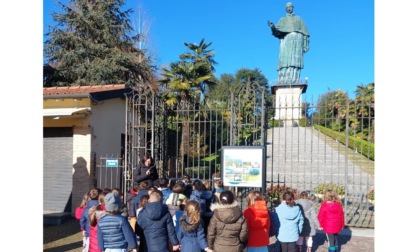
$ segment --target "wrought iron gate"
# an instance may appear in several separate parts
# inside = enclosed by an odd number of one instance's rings
[[[366,195],[374,187],[374,161],[365,156],[371,156],[357,140],[357,136],[350,133],[353,126],[349,118],[349,101],[333,109],[342,111],[329,117],[314,113],[308,118],[308,111],[322,111],[323,108],[316,106],[313,101],[273,108],[266,106],[265,91],[258,83],[249,81],[231,88],[231,100],[226,102],[209,102],[198,99],[192,102],[184,103],[180,102],[176,108],[169,108],[161,97],[147,89],[137,89],[127,99],[126,128],[126,144],[124,160],[124,172],[125,178],[123,188],[126,193],[133,185],[132,173],[135,167],[146,152],[154,157],[161,177],[172,178],[187,174],[191,177],[209,180],[220,170],[220,152],[222,146],[231,146],[260,145],[266,147],[266,187],[262,188],[262,192],[269,191],[277,186],[289,187],[297,192],[307,190],[312,191],[321,185],[332,186],[342,186],[345,192],[343,201],[347,216],[346,221],[348,225],[358,225],[371,227],[373,222],[374,205],[368,202]],[[273,110],[297,109],[304,115],[298,123],[267,118],[267,114],[274,114]],[[325,127],[330,121],[345,120],[345,128],[339,128],[337,133],[332,133]],[[239,200],[243,201],[248,191],[255,188],[234,188]],[[374,115],[363,115],[359,120],[373,122]],[[365,217],[361,217],[361,213],[366,213]]]

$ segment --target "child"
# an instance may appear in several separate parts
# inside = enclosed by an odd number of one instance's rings
[[[128,214],[128,218],[130,225],[131,226],[134,231],[137,220],[136,210],[134,207],[134,203],[135,197],[137,194],[137,186],[136,186],[127,193],[127,200]]]
[[[316,229],[319,229],[319,222],[315,210],[313,206],[313,202],[309,200],[309,196],[307,191],[300,192],[300,199],[296,200],[296,204],[301,207],[301,211],[303,211],[304,215],[304,221],[302,231],[299,236],[298,240],[296,243],[298,247],[298,252],[302,252],[302,247],[304,238],[306,240],[307,252],[310,252],[312,247],[313,241],[312,237],[316,234]]]
[[[248,233],[247,252],[259,252],[268,251],[269,240],[270,222],[270,217],[266,202],[260,192],[256,191],[252,191],[247,195],[248,208],[244,211],[244,215],[246,219],[248,228]]]
[[[127,251],[128,245],[132,250],[133,252],[137,252],[137,244],[136,240],[135,235],[127,219],[121,215],[119,211],[122,205],[120,197],[113,193],[108,193],[105,197],[106,212],[105,216],[101,217],[97,224],[97,234],[98,246],[101,251]]]
[[[89,241],[90,227],[89,220],[88,211],[90,208],[99,204],[98,199],[99,194],[102,192],[101,189],[97,188],[92,188],[89,192],[89,199],[87,202],[86,207],[84,210],[80,219],[80,225],[84,232],[85,239],[86,241],[83,248],[83,251],[88,251],[89,245]]]
[[[324,229],[328,243],[328,252],[338,251],[338,241],[337,236],[340,231],[344,228],[344,214],[340,199],[336,193],[332,189],[327,189],[324,195],[323,201],[320,207],[319,211],[318,218],[320,225],[320,229]]]
[[[104,199],[107,193],[103,191],[100,194],[99,192],[98,200],[100,207],[101,205],[101,210],[106,210],[105,203]]]
[[[124,196],[120,188],[114,187],[113,189],[112,187],[112,192],[118,196],[120,197],[122,203],[123,201],[124,203]],[[128,220],[128,209],[127,205],[123,203],[120,210],[122,216],[126,217]]]
[[[215,190],[214,191],[215,201],[218,203],[220,203],[220,194],[223,190],[223,185],[222,180],[215,180],[214,183]]]
[[[208,247],[203,227],[203,222],[200,216],[200,207],[198,202],[191,200],[185,205],[185,213],[180,219],[180,226],[177,233],[178,240],[179,240],[181,245],[182,251],[202,251],[213,252]]]
[[[163,196],[163,202],[167,202],[166,201],[171,193],[172,193],[170,189],[168,187],[168,180],[164,178],[160,178],[155,181],[156,184],[155,187],[162,192]]]
[[[296,243],[302,230],[304,219],[303,215],[299,207],[295,205],[293,192],[289,191],[285,191],[282,196],[282,203],[274,209],[278,217],[280,224],[278,235],[278,239],[281,245],[281,252],[296,252]]]
[[[88,192],[86,193],[85,193],[81,202],[79,206],[75,210],[75,218],[78,220],[80,220],[84,209],[86,208],[87,201],[89,200],[89,196]]]
[[[188,198],[190,198],[191,194],[193,189],[192,190],[192,186],[191,182],[192,183],[189,176],[188,175],[184,175],[182,179],[184,186],[184,195]]]
[[[203,218],[204,224],[204,228],[207,229],[208,224],[213,213],[210,209],[211,204],[214,202],[214,197],[211,191],[207,190],[207,189],[201,180],[194,180],[193,185],[193,190],[190,197],[190,200],[194,200],[196,201],[200,204],[201,216]]]
[[[85,208],[86,208],[87,202],[89,199],[89,192],[88,192],[86,193],[85,193],[81,203],[80,204],[75,210],[75,218],[80,221],[82,215]],[[84,230],[81,226],[80,229],[82,234],[83,248],[85,248],[86,243],[86,239]]]
[[[174,216],[175,212],[178,210],[181,203],[181,201],[186,200],[187,197],[183,194],[184,190],[184,186],[182,184],[178,183],[177,183],[173,186],[172,191],[165,203],[168,207],[169,213],[170,211],[171,216]]]
[[[135,227],[135,231],[136,235],[140,238],[139,252],[147,252],[147,244],[143,229],[141,228],[137,222],[136,221]],[[136,216],[138,216],[139,212],[146,207],[146,203],[147,203],[150,197],[149,194],[145,194],[147,195],[143,195],[140,199],[140,202],[137,210],[136,211]]]
[[[220,193],[220,203],[215,203],[211,205],[211,210],[213,211],[213,215],[210,220],[207,232],[207,240],[209,248],[214,251],[222,251],[226,252],[231,251],[243,251],[244,245],[248,238],[248,229],[246,220],[232,192],[227,190]]]
[[[99,249],[98,245],[97,236],[97,222],[98,222],[100,218],[104,216],[106,212],[107,211],[103,210],[101,205],[98,205],[93,207],[88,211],[90,226],[89,247],[89,252],[101,252]]]
[[[148,203],[146,203],[146,207],[141,211],[139,213],[137,217],[137,222],[144,232],[147,244],[148,252],[169,252],[169,241],[172,246],[172,250],[177,250],[180,248],[179,243],[175,231],[172,219],[167,207],[162,202],[162,191],[155,191],[150,194],[150,197]]]

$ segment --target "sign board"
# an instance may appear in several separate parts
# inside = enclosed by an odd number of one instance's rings
[[[263,187],[263,175],[265,175],[265,155],[263,146],[224,146],[222,149],[222,157],[221,164],[223,185],[227,186],[246,187]]]
[[[106,167],[118,167],[118,159],[106,159]]]

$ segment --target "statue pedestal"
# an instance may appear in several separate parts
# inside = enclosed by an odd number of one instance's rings
[[[306,91],[308,85],[306,79],[297,83],[288,85],[280,84],[282,85],[273,85],[271,88],[271,92],[275,97],[274,103],[275,113],[274,120],[282,120],[285,126],[298,126],[298,120],[302,118],[302,96]]]

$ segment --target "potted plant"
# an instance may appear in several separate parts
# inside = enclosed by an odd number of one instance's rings
[[[287,190],[289,190],[293,192],[296,200],[299,193],[297,189],[293,189],[290,187],[281,185],[278,185],[274,186],[267,188],[266,194],[269,196],[271,202],[276,206],[280,204],[283,193]]]
[[[366,196],[369,203],[373,205],[374,205],[375,201],[374,201],[375,199],[374,188],[371,188],[369,192],[368,192]]]

